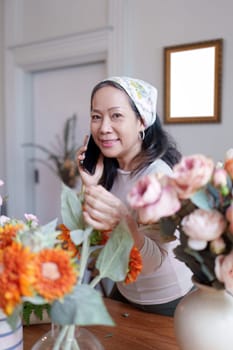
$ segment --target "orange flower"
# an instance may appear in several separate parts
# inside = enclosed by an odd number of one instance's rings
[[[34,283],[35,279],[33,265],[34,254],[30,252],[28,248],[23,247],[20,243],[13,242],[11,246],[6,247],[0,257],[0,306],[8,316],[12,313],[17,305],[21,303],[22,296],[32,296],[33,294],[32,284]]]
[[[131,249],[130,256],[128,269],[128,273],[127,274],[124,282],[127,284],[134,282],[136,280],[142,269],[142,259],[139,251],[135,246]]]
[[[0,226],[0,249],[3,249],[8,246],[11,245],[12,242],[16,236],[17,232],[24,227],[23,223],[7,223],[3,226]]]
[[[224,168],[227,172],[231,178],[232,180],[233,178],[233,158],[230,158],[226,160],[224,164]]]
[[[110,230],[104,230],[106,231],[101,231],[102,239],[100,243],[100,245],[105,245],[109,238],[112,231]]]
[[[79,257],[80,253],[79,250],[76,246],[72,241],[70,237],[70,231],[64,224],[60,224],[59,227],[59,228],[62,232],[58,235],[58,239],[62,241],[62,248],[71,252],[71,256],[74,257],[77,255]]]
[[[63,296],[71,291],[77,280],[77,272],[68,252],[61,249],[46,249],[38,253],[36,257],[35,267],[36,271],[36,281],[34,285],[37,292],[49,302],[51,302],[59,298],[62,298]]]

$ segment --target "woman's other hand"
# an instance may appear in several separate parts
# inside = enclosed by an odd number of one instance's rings
[[[96,229],[101,230],[112,230],[120,221],[122,217],[127,215],[128,211],[127,207],[115,196],[108,191],[102,186],[98,185],[99,186],[89,186],[85,188],[84,197],[84,217],[86,222],[90,225]]]

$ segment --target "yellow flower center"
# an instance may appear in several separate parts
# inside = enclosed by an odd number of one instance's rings
[[[42,264],[42,274],[44,278],[47,278],[51,280],[55,280],[60,278],[60,272],[56,264],[52,262],[46,262]]]

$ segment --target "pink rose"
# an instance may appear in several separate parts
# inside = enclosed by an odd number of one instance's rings
[[[174,171],[173,178],[175,186],[179,196],[179,198],[183,199],[190,198],[192,194],[193,194],[202,187],[207,184],[211,177],[214,168],[214,164],[213,160],[202,155],[197,154],[192,156],[183,157],[180,162],[174,166]]]
[[[164,176],[160,178],[155,174],[153,175],[149,175],[142,178],[138,182],[132,189],[128,195],[128,200],[131,207],[137,210],[138,215],[140,223],[152,223],[157,222],[160,218],[172,215],[179,210],[181,205],[178,199],[177,194],[170,181],[168,177]]]
[[[215,273],[219,281],[223,282],[225,286],[226,290],[227,290],[232,293],[233,293],[233,252],[229,253],[231,254],[225,256],[223,255],[218,256],[215,260]]]
[[[226,213],[226,219],[227,219],[229,223],[229,228],[228,226],[229,231],[233,234],[233,204],[232,204],[227,208]]]
[[[205,241],[211,241],[216,239],[220,237],[224,230],[226,226],[226,222],[224,217],[221,213],[216,210],[209,210],[209,211],[201,209],[196,209],[190,214],[184,217],[181,222],[182,227],[184,231],[191,239]]]

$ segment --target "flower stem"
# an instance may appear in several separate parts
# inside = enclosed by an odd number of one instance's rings
[[[89,255],[89,249],[90,243],[89,234],[87,234],[85,238],[84,238],[81,255],[80,268],[80,272],[79,277],[78,284],[81,284],[83,279],[83,278],[86,268]],[[92,230],[92,228],[90,228],[90,233]]]
[[[71,325],[68,327],[67,334],[64,345],[65,345],[65,349],[67,350],[71,350],[73,348],[73,344],[75,339],[74,335],[75,333],[75,325]]]
[[[62,342],[65,337],[69,326],[63,326],[60,332],[59,333],[54,345],[53,350],[59,350],[61,346]]]
[[[102,276],[100,275],[98,275],[89,283],[90,287],[94,288],[100,281],[102,278]]]

